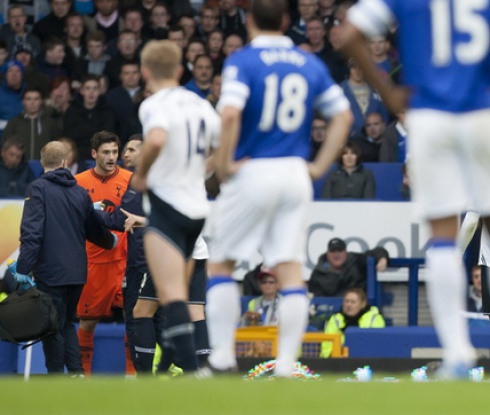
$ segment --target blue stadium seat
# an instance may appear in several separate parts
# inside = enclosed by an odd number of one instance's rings
[[[28,163],[29,167],[33,173],[35,177],[35,178],[39,178],[43,171],[42,164],[41,166],[40,160],[29,160]]]

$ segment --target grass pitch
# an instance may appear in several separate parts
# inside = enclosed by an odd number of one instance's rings
[[[247,382],[238,377],[232,377],[198,381],[190,378],[179,378],[166,380],[156,379],[128,379],[103,377],[86,380],[63,378],[36,377],[27,382],[17,377],[0,377],[0,415],[46,415],[136,414],[140,415],[163,414],[235,415],[290,414],[329,414],[333,415],[352,414],[401,415],[440,414],[449,415],[456,414],[469,415],[488,414],[489,383],[445,382],[413,383],[407,375],[397,383],[379,382],[377,375],[370,383],[338,382],[342,375],[326,375],[319,381],[277,380],[273,381],[259,380]]]

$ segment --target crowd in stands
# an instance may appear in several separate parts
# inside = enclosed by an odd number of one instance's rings
[[[216,105],[220,94],[222,66],[226,57],[248,42],[245,24],[247,0],[88,0],[33,0],[20,2],[4,0],[0,12],[4,23],[0,29],[0,132],[3,143],[14,135],[24,143],[23,161],[38,160],[40,148],[49,141],[64,137],[73,140],[77,147],[78,169],[83,169],[90,157],[89,140],[96,131],[105,130],[117,132],[123,145],[132,134],[142,133],[137,110],[148,93],[141,79],[139,56],[144,45],[151,39],[171,39],[184,51],[181,84]],[[363,162],[404,162],[406,157],[403,118],[388,113],[378,94],[369,87],[355,62],[347,60],[339,51],[339,26],[353,0],[290,0],[290,24],[285,33],[301,48],[317,55],[328,68],[349,99],[355,118],[349,140],[358,144],[357,169],[345,169],[346,182],[356,181]],[[393,39],[374,38],[370,46],[372,58],[385,75],[397,81],[401,72]],[[343,188],[341,193],[324,190],[323,198],[338,198],[373,199],[375,185],[370,177],[362,191]],[[315,118],[312,133],[312,158],[325,137],[325,121]],[[0,189],[0,197],[12,196]],[[369,177],[369,171],[364,169],[364,175]]]

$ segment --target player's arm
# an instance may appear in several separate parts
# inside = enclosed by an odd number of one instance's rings
[[[234,162],[234,157],[240,130],[240,125],[243,111],[232,106],[225,106],[221,112],[221,127],[220,144],[214,156],[214,164],[216,173],[219,179],[223,181],[236,173],[242,163],[243,162]]]
[[[123,211],[125,210],[129,212],[138,212],[142,211],[142,200],[141,193],[135,191],[132,187],[128,187],[121,200],[121,205],[117,206],[113,212],[108,212],[96,210],[95,213],[97,219],[103,226],[109,229],[123,232],[125,230],[125,224],[127,217]]]
[[[147,189],[147,175],[150,168],[156,159],[166,143],[167,135],[166,131],[161,128],[151,128],[145,135],[145,139],[142,146],[139,164],[131,180],[131,186],[137,191],[142,192]]]
[[[463,255],[466,249],[469,244],[475,233],[479,223],[480,215],[473,211],[468,211],[461,225],[457,240],[457,245],[458,251]]]
[[[371,58],[368,47],[367,40],[367,36],[385,33],[388,28],[394,24],[394,17],[389,9],[384,2],[380,0],[370,2],[366,1],[362,1],[352,8],[349,12],[347,21],[343,23],[341,38],[342,36],[342,50],[346,55],[354,58],[361,69],[366,80],[381,96],[384,102],[393,113],[397,113],[406,109],[408,98],[407,89],[394,86],[391,81],[383,79],[379,70]]]
[[[116,247],[118,241],[117,236],[109,232],[107,228],[102,226],[98,220],[95,214],[96,213],[93,207],[93,204],[87,193],[86,202],[87,210],[87,214],[85,222],[85,236],[88,241],[102,248],[107,250],[112,249]]]
[[[20,247],[20,251],[17,263],[17,273],[27,275],[32,271],[38,259],[44,237],[45,215],[45,195],[38,182],[34,182],[27,191],[21,224]]]

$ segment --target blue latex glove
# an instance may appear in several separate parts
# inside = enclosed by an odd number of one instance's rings
[[[12,275],[15,275],[16,273],[16,266],[17,264],[15,260],[9,259],[7,261],[8,266],[8,270],[10,271]]]
[[[118,243],[118,238],[116,234],[112,233],[111,233],[113,237],[113,244],[111,249],[113,249],[117,247]]]
[[[104,211],[105,207],[105,205],[102,201],[98,201],[93,203],[94,210],[99,211]]]
[[[20,284],[21,284],[22,289],[25,290],[29,289],[31,287],[35,287],[36,285],[30,276],[24,274],[16,273],[14,275],[15,280]]]

